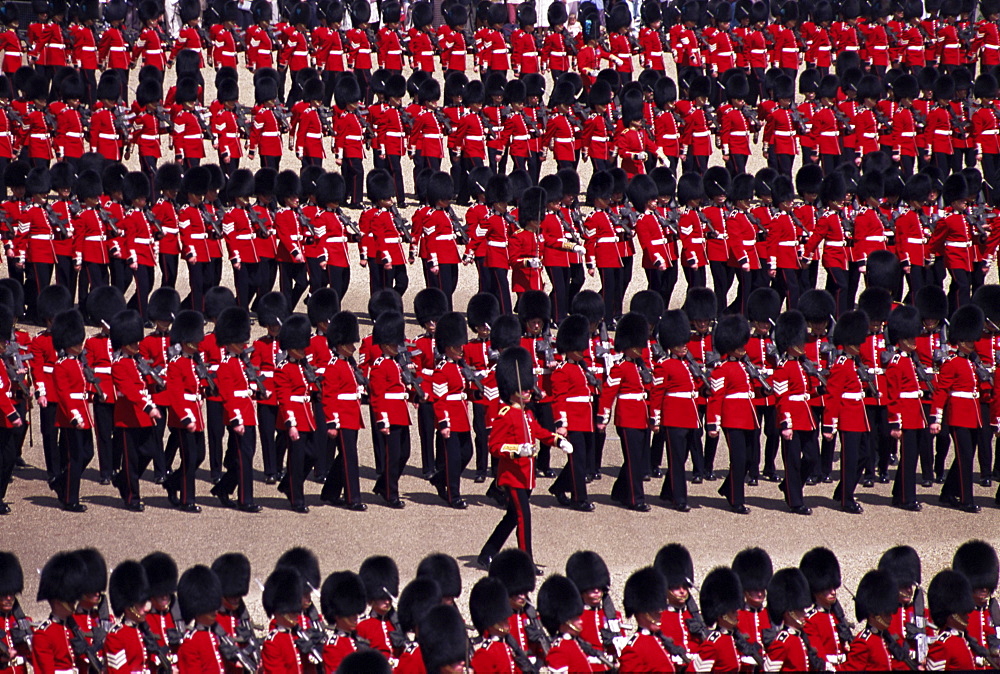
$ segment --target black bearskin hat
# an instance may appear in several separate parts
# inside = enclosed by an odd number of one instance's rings
[[[556,337],[556,348],[559,353],[563,354],[574,351],[586,351],[589,345],[590,327],[590,322],[586,317],[579,315],[570,315],[563,320],[559,326]]]
[[[627,579],[624,589],[623,607],[627,618],[642,613],[660,614],[667,606],[666,596],[668,587],[665,578],[656,568],[649,566],[636,571]]]
[[[146,572],[150,587],[150,597],[170,596],[177,591],[178,581],[178,568],[174,560],[168,554],[161,552],[154,552],[143,558],[141,562]]]
[[[74,606],[83,593],[82,588],[86,583],[88,568],[82,557],[76,552],[61,552],[51,556],[42,569],[39,580],[39,585],[35,601],[63,601]]]
[[[121,563],[113,571],[110,576],[108,597],[112,612],[120,618],[129,607],[145,604],[150,596],[149,584],[145,570],[138,561],[129,560]]]
[[[574,314],[584,315],[592,325],[599,323],[604,319],[605,309],[604,300],[598,292],[589,289],[580,291],[572,298],[570,312]]]
[[[126,301],[120,289],[115,286],[98,286],[87,295],[86,304],[87,314],[93,324],[110,327],[113,317],[126,309]]]
[[[665,310],[665,303],[662,295],[656,291],[648,290],[644,290],[636,293],[632,298],[629,304],[629,311],[637,313],[643,316],[651,328],[655,327],[659,322]]]
[[[307,303],[307,314],[311,324],[314,326],[324,322],[329,322],[330,318],[340,310],[340,299],[335,289],[327,287],[319,289],[310,296]]]
[[[832,340],[835,345],[842,346],[854,345],[859,346],[865,341],[869,333],[869,317],[862,311],[850,311],[844,313],[835,324]]]
[[[259,299],[257,309],[257,319],[259,324],[265,327],[276,326],[280,326],[288,316],[290,312],[287,305],[287,300],[284,295],[277,291],[273,291],[266,294]]]
[[[217,319],[226,308],[237,306],[236,297],[230,289],[222,286],[216,286],[211,288],[205,293],[204,300],[204,314],[207,320],[212,320]]]
[[[461,313],[452,311],[443,315],[438,322],[435,331],[435,345],[439,351],[443,353],[445,348],[450,347],[456,347],[460,348],[468,342],[468,330],[465,319]]]
[[[923,327],[919,311],[914,307],[908,305],[898,307],[889,314],[887,332],[888,343],[898,345],[901,340],[908,339],[914,339],[921,334]]]
[[[528,595],[535,590],[536,584],[535,566],[530,556],[519,548],[508,548],[497,554],[491,561],[488,574],[490,578],[494,578],[502,582],[506,589],[508,596],[514,596],[522,594]]]
[[[84,320],[82,315],[77,309],[70,309],[55,315],[50,330],[53,348],[58,352],[63,351],[72,346],[83,344],[86,337]]]
[[[668,588],[690,587],[694,586],[694,577],[693,562],[689,552],[686,547],[678,543],[671,543],[662,547],[657,553],[653,564],[656,569],[660,571],[666,580]]]
[[[733,353],[738,349],[745,346],[750,337],[750,329],[746,318],[740,315],[725,315],[717,322],[713,334],[713,346],[720,355],[725,355]]]
[[[561,575],[551,575],[544,581],[538,591],[537,604],[537,611],[543,625],[550,635],[556,635],[562,624],[575,619],[583,612],[583,604],[579,589],[571,580]]]
[[[440,586],[435,580],[429,577],[415,579],[406,585],[400,594],[397,609],[397,616],[401,627],[404,632],[411,632],[416,630],[420,622],[430,609],[441,604],[443,598]]]
[[[462,589],[462,579],[456,560],[449,555],[442,553],[434,553],[426,557],[418,564],[416,578],[430,578],[436,581],[441,589],[442,597],[459,597]]]
[[[363,561],[359,569],[359,575],[364,585],[366,597],[369,602],[382,599],[394,599],[399,593],[399,572],[395,562],[391,557],[378,555],[369,557]]]
[[[786,354],[791,347],[804,345],[807,337],[807,330],[806,319],[799,310],[789,310],[780,315],[775,326],[773,338],[775,346],[779,353]]]
[[[893,576],[885,571],[872,570],[866,573],[861,580],[858,586],[855,598],[856,619],[860,621],[865,620],[871,615],[881,616],[893,614],[899,607],[898,587]]]
[[[928,588],[927,597],[928,608],[933,622],[942,629],[945,628],[948,618],[954,614],[966,617],[975,607],[972,594],[973,588],[968,578],[958,571],[946,569],[938,573],[932,580]]]
[[[218,578],[209,567],[202,565],[197,565],[185,571],[181,576],[177,585],[177,598],[182,618],[185,622],[189,622],[201,615],[215,613],[221,606],[223,597],[221,591],[221,585]]]
[[[20,594],[23,590],[24,581],[22,567],[16,555],[10,552],[0,552],[0,596],[8,596]]]
[[[839,588],[842,582],[839,562],[835,554],[829,549],[822,547],[816,547],[805,553],[800,562],[799,568],[807,579],[811,593],[816,594]]]
[[[644,348],[648,345],[650,328],[646,318],[636,312],[629,312],[619,320],[615,334],[614,347],[616,352],[623,353],[630,349],[639,348]]]
[[[610,573],[605,562],[597,553],[590,551],[577,551],[570,556],[566,563],[566,575],[577,587],[582,593],[594,589],[608,590],[611,584]]]
[[[686,344],[690,341],[691,329],[690,320],[684,310],[677,309],[667,311],[658,326],[658,336],[660,344],[666,351]]]
[[[954,345],[963,342],[975,342],[980,339],[985,321],[983,312],[977,305],[971,304],[957,309],[951,318],[948,336],[949,342]]]
[[[464,620],[456,607],[449,605],[439,605],[429,610],[419,623],[417,641],[426,671],[431,672],[440,672],[443,667],[465,662],[469,645]]]
[[[248,594],[251,576],[251,565],[248,558],[242,553],[225,553],[214,560],[211,567],[219,579],[222,593],[224,597],[244,597]]]
[[[280,556],[275,565],[276,569],[280,567],[290,567],[298,571],[307,586],[307,590],[314,590],[319,589],[321,580],[319,561],[314,552],[307,548],[299,546],[288,549]]]
[[[466,316],[469,327],[474,330],[478,327],[483,326],[492,326],[500,314],[500,307],[496,296],[490,293],[481,292],[471,297],[466,308]]]
[[[919,555],[913,547],[901,545],[889,549],[881,557],[878,564],[878,569],[890,573],[896,580],[898,588],[904,588],[920,585],[922,577],[921,570],[921,561]]]
[[[186,310],[178,313],[170,329],[170,338],[171,344],[193,344],[198,345],[204,338],[204,319],[201,313],[193,310]]]
[[[744,604],[743,590],[738,575],[731,569],[727,567],[715,567],[706,577],[702,584],[700,594],[700,604],[705,624],[709,626],[716,624],[719,618],[728,613],[742,608]]]
[[[358,320],[355,314],[349,311],[342,310],[333,315],[330,319],[326,334],[328,344],[332,350],[341,345],[357,343],[361,341]]]
[[[272,616],[279,614],[299,614],[302,609],[302,598],[305,593],[305,585],[301,576],[295,568],[286,566],[279,566],[268,576],[264,584],[261,601],[266,614]]]
[[[357,616],[364,612],[366,607],[366,596],[364,583],[359,575],[351,571],[342,571],[330,574],[322,584],[320,605],[322,614],[328,623],[333,624],[338,617],[346,617]]]
[[[804,611],[813,603],[808,582],[804,574],[796,567],[781,569],[774,573],[767,587],[767,609],[772,625],[782,624],[786,613],[794,611]]]
[[[477,631],[481,633],[490,627],[497,624],[505,624],[512,613],[508,598],[507,590],[502,582],[494,578],[484,576],[473,587],[470,594],[469,608],[472,622]]]
[[[732,569],[739,577],[744,590],[749,591],[765,591],[773,574],[773,567],[770,556],[764,549],[757,547],[743,549],[733,558]]]
[[[499,357],[495,373],[499,395],[502,401],[507,403],[511,402],[512,396],[519,392],[532,390],[535,380],[533,369],[534,363],[531,354],[521,347],[511,347],[504,351]]]
[[[996,591],[998,584],[998,575],[1000,575],[1000,565],[996,551],[992,545],[982,540],[971,540],[961,545],[956,551],[952,563],[952,568],[967,578],[973,590],[987,588],[991,593]]]
[[[375,322],[372,332],[372,336],[373,344],[377,345],[386,344],[402,344],[405,340],[405,322],[402,314],[393,311],[381,314]]]
[[[697,287],[692,287],[688,289],[683,308],[690,321],[710,321],[715,319],[717,314],[717,302],[715,293],[711,288]]]

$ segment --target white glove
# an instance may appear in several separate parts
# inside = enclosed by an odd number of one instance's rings
[[[534,444],[529,443],[525,443],[520,446],[518,453],[518,457],[524,457],[524,458],[533,456],[535,453],[535,448]]]
[[[558,442],[558,446],[564,453],[568,455],[573,453],[574,449],[572,443],[568,440],[564,438],[559,438]]]
[[[573,251],[579,254],[586,254],[586,250],[584,246],[578,245],[573,247]]]

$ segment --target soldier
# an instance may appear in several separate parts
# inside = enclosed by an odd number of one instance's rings
[[[53,402],[58,406],[54,425],[59,428],[60,444],[63,452],[59,464],[59,472],[50,483],[63,509],[70,512],[85,512],[87,507],[79,502],[79,489],[82,472],[93,457],[92,414],[87,404],[89,384],[85,376],[85,367],[89,370],[82,358],[85,334],[83,317],[74,308],[56,315],[52,324],[52,347],[58,355],[51,376]]]
[[[36,600],[48,602],[50,609],[49,618],[35,627],[31,639],[31,662],[33,671],[43,674],[55,674],[61,671],[73,671],[77,665],[70,643],[73,636],[71,629],[73,613],[82,593],[81,589],[87,574],[87,565],[76,552],[60,552],[49,558],[41,572]]]
[[[330,574],[324,581],[321,592],[321,606],[324,619],[334,630],[333,634],[329,635],[323,648],[323,665],[329,671],[334,671],[347,656],[364,648],[357,631],[360,614],[365,611],[365,589],[361,578],[350,570]]]
[[[390,312],[380,315],[372,332],[373,343],[379,347],[382,355],[373,362],[369,376],[372,407],[376,419],[375,424],[384,438],[383,473],[376,482],[374,492],[383,497],[389,507],[401,510],[405,505],[399,496],[398,481],[410,454],[410,417],[407,403],[410,395],[401,365],[398,361],[400,350],[405,348],[404,322],[401,314]]]
[[[759,288],[748,294],[745,308],[751,327],[751,335],[746,347],[747,357],[765,381],[754,380],[754,409],[764,434],[764,448],[762,453],[760,435],[754,435],[748,457],[748,486],[756,486],[760,468],[761,456],[763,452],[763,478],[769,481],[777,481],[775,462],[780,437],[775,414],[775,399],[772,383],[767,383],[775,373],[778,358],[772,337],[772,330],[780,315],[781,298],[775,290],[768,288]]]
[[[739,578],[743,591],[743,605],[738,612],[738,632],[745,637],[745,642],[760,654],[765,646],[765,631],[770,632],[773,626],[763,604],[767,601],[767,589],[773,573],[772,562],[767,552],[758,546],[742,550],[734,557],[731,568]]]
[[[437,360],[434,370],[431,397],[435,423],[438,432],[437,457],[435,461],[435,475],[430,479],[441,497],[454,508],[463,509],[468,506],[461,495],[461,474],[473,455],[472,435],[467,402],[467,390],[472,386],[465,373],[468,369],[462,357],[467,339],[467,330],[464,317],[456,312],[449,312],[442,316],[436,327],[433,349],[444,358]]]
[[[259,646],[244,598],[248,595],[251,575],[250,561],[241,553],[226,553],[215,559],[211,567],[213,572],[219,577],[223,599],[222,604],[216,615],[217,623],[225,634],[232,639],[242,648],[259,658]]]
[[[28,664],[31,660],[32,630],[30,618],[26,617],[17,596],[22,593],[24,584],[23,572],[19,560],[13,553],[3,552],[0,556],[0,629],[4,630],[2,636],[4,655],[1,663],[10,674],[27,674]]]
[[[929,625],[931,615],[926,607],[926,595],[921,586],[921,563],[919,555],[912,547],[900,545],[887,550],[879,560],[878,569],[889,573],[896,582],[898,593],[898,606],[893,615],[888,632],[896,643],[907,651],[910,657],[919,662],[925,662],[929,638],[934,635]],[[900,649],[893,649],[894,653]]]
[[[708,630],[705,638],[692,658],[692,665],[699,671],[738,671],[741,661],[736,642],[738,631],[738,612],[743,600],[743,592],[739,577],[733,570],[727,567],[717,567],[708,574],[703,582],[700,594],[700,601],[705,624]]]
[[[110,345],[114,352],[112,359],[111,374],[115,386],[116,398],[114,419],[116,431],[115,440],[122,463],[121,468],[112,481],[119,490],[127,509],[141,513],[145,508],[139,493],[139,480],[150,462],[162,465],[162,459],[154,462],[154,456],[163,449],[157,440],[156,423],[162,416],[146,385],[137,360],[143,335],[143,319],[137,311],[118,312],[111,321],[110,334]]]
[[[969,582],[973,607],[970,612],[961,614],[967,621],[966,631],[968,640],[978,660],[983,659],[991,666],[990,658],[996,658],[995,644],[991,638],[998,626],[996,618],[997,601],[993,596],[997,588],[1000,565],[995,548],[990,544],[981,540],[973,540],[965,543],[956,550],[952,562],[952,569],[963,575]],[[937,626],[942,627],[941,623],[936,622]]]
[[[479,580],[471,590],[469,607],[473,625],[482,638],[474,647],[470,663],[475,671],[523,671],[533,666],[524,651],[517,645],[509,631],[508,621],[513,612],[508,600],[506,587],[499,579],[488,577]]]
[[[583,626],[582,616],[584,607],[579,590],[573,582],[564,576],[556,574],[548,577],[539,590],[539,615],[545,628],[553,638],[552,645],[545,658],[545,665],[554,670],[564,669],[568,671],[581,672],[603,671],[599,666],[595,671],[595,665],[607,665],[608,660],[581,637]]]
[[[860,359],[861,347],[865,342],[869,326],[868,316],[863,311],[850,311],[840,316],[836,324],[832,338],[833,343],[843,349],[843,354],[831,365],[827,388],[828,395],[823,416],[823,438],[832,442],[835,433],[839,434],[841,445],[841,480],[834,492],[833,498],[840,502],[842,510],[854,514],[862,513],[864,508],[853,498],[864,459],[864,436],[872,430],[863,406],[865,392],[861,377],[865,368]]]
[[[535,607],[530,600],[530,593],[535,590],[537,568],[529,555],[518,548],[508,548],[496,555],[489,566],[489,577],[499,580],[503,585],[506,591],[507,602],[512,612],[506,620],[506,627],[511,637],[509,643],[514,652],[522,651],[533,667],[543,661],[545,652],[550,648],[550,640],[542,626]]]
[[[865,620],[865,627],[852,641],[843,670],[848,671],[865,671],[879,669],[885,670],[892,669],[898,661],[887,646],[887,642],[891,643],[892,636],[887,632],[892,617],[898,605],[898,592],[893,578],[887,571],[868,571],[860,581],[855,599],[856,619],[860,622]],[[904,650],[907,660],[909,660],[908,650]]]
[[[109,585],[109,595],[111,610],[119,621],[108,634],[105,643],[105,653],[109,674],[124,674],[149,668],[161,668],[165,663],[159,658],[164,654],[147,651],[146,632],[148,628],[145,618],[149,601],[149,584],[145,570],[139,562],[130,560],[120,563],[111,573]]]
[[[797,568],[784,568],[776,572],[767,585],[767,612],[776,632],[775,638],[766,645],[765,667],[771,671],[787,670],[792,671],[826,667],[824,663],[816,663],[810,651],[809,643],[803,633],[806,613],[810,605],[809,585],[805,577]]]
[[[167,649],[172,662],[176,659],[176,654],[182,640],[184,627],[179,604],[175,596],[178,582],[178,571],[175,561],[164,552],[154,552],[143,558],[140,562],[145,570],[150,587],[150,607],[145,616],[145,620],[150,629],[151,638],[158,650]]]
[[[195,501],[195,472],[204,454],[205,439],[204,432],[204,417],[200,403],[202,386],[200,368],[204,367],[197,347],[204,339],[204,321],[200,313],[192,311],[178,312],[169,333],[170,349],[166,369],[166,396],[160,410],[161,416],[165,414],[171,435],[171,441],[177,444],[181,453],[181,468],[177,471],[173,471],[163,483],[171,504],[186,512],[201,512]]]
[[[0,440],[4,443],[0,452],[0,514],[10,514],[10,506],[4,502],[14,469],[17,464],[20,445],[19,441],[23,441],[23,429],[26,424],[23,392],[19,395],[12,382],[6,367],[0,374],[0,412],[4,416],[0,422]],[[0,348],[7,349],[12,343],[15,348],[20,349],[13,335],[15,316],[8,306],[4,305],[0,309]],[[21,386],[27,386],[27,371],[20,371]]]
[[[192,629],[185,633],[177,655],[177,664],[179,669],[199,668],[203,662],[216,662],[220,670],[223,661],[217,632],[216,613],[222,602],[221,584],[217,576],[207,566],[197,565],[188,569],[181,576],[177,586],[177,602],[183,622],[188,623],[194,622]]]
[[[472,429],[474,433],[475,460],[476,464],[474,482],[479,483],[485,482],[489,471],[488,433],[486,419],[489,400],[484,381],[494,363],[496,355],[491,348],[490,341],[493,325],[499,317],[499,303],[495,297],[487,293],[479,293],[470,298],[465,315],[470,329],[476,333],[476,337],[468,341],[463,348],[463,360],[472,372],[472,377],[482,385],[482,390],[478,390],[480,385],[474,385],[472,392]]]
[[[581,614],[582,628],[579,639],[589,644],[600,656],[588,655],[593,669],[605,672],[606,663],[601,659],[613,662],[625,644],[624,630],[621,624],[621,613],[617,611],[610,594],[610,574],[602,558],[596,553],[589,551],[578,551],[571,555],[566,561],[566,575],[580,591],[583,607]]]
[[[943,423],[948,422],[955,447],[956,456],[941,493],[940,499],[942,503],[958,507],[967,512],[979,512],[980,507],[974,503],[972,491],[972,475],[977,435],[984,422],[976,400],[979,395],[977,384],[977,360],[974,355],[975,343],[981,335],[984,322],[982,310],[978,306],[970,305],[960,309],[953,314],[948,333],[949,344],[957,350],[941,364],[935,384],[929,430],[932,435],[940,434]],[[947,406],[947,419],[944,413]]]
[[[930,669],[950,671],[956,671],[973,669],[979,666],[968,641],[969,615],[974,609],[972,589],[968,579],[960,572],[947,569],[938,573],[932,580],[928,589],[928,603],[931,617],[937,629],[937,633],[930,643],[927,654],[926,666]]]
[[[307,592],[302,576],[293,568],[279,566],[270,574],[265,583],[262,596],[262,604],[268,616],[272,618],[270,631],[262,646],[261,655],[261,667],[266,671],[279,671],[304,667],[297,642],[299,638],[299,625],[302,609],[302,595]]]
[[[72,634],[71,646],[75,652],[78,668],[83,669],[91,668],[95,662],[99,665],[104,661],[104,641],[112,626],[112,620],[105,591],[108,583],[108,575],[106,562],[100,552],[93,548],[84,548],[75,552],[84,562],[87,568],[87,572],[80,587],[81,595],[72,617],[72,621],[67,623]]]
[[[397,639],[396,632],[400,630],[397,613],[393,606],[394,598],[399,596],[399,571],[392,557],[376,555],[364,560],[359,569],[359,576],[364,586],[364,592],[369,611],[360,621],[357,626],[358,637],[367,641],[373,649],[378,651],[388,658],[393,657]]]
[[[841,585],[840,565],[834,553],[825,548],[817,547],[805,553],[800,561],[799,568],[807,580],[813,604],[806,610],[803,631],[809,643],[816,651],[817,657],[829,667],[843,664],[853,636],[842,607],[837,598],[837,591]]]
[[[278,169],[282,154],[281,133],[288,130],[287,112],[277,105],[278,97],[278,89],[275,80],[268,77],[259,77],[255,83],[255,113],[253,117],[253,124],[248,143],[248,159],[252,161],[259,152],[262,168]]]
[[[457,608],[450,606],[438,606],[429,610],[417,627],[417,638],[425,672],[436,674],[464,670],[469,645],[464,622]]]
[[[120,457],[113,447],[112,439],[116,398],[116,392],[112,377],[113,349],[110,344],[109,330],[115,316],[126,309],[125,301],[119,289],[113,286],[101,286],[87,296],[87,312],[91,320],[100,327],[100,332],[86,340],[85,345],[88,363],[100,382],[95,387],[93,410],[95,423],[97,451],[99,463],[99,482],[103,485],[109,485],[113,475],[119,467]]]
[[[302,589],[296,618],[298,623],[294,630],[296,645],[305,671],[316,671],[322,660],[322,645],[325,640],[325,630],[318,607],[313,603],[312,597],[321,583],[319,561],[312,551],[303,547],[296,547],[288,550],[279,558],[275,565],[275,571],[287,568],[297,571],[302,580]],[[270,629],[274,629],[276,625],[272,619]]]
[[[661,613],[667,608],[667,590],[665,578],[654,567],[646,567],[633,573],[626,582],[624,592],[624,606],[627,617],[635,617],[637,630],[628,640],[622,649],[619,661],[620,668],[625,671],[646,671],[669,672],[676,671],[678,663],[686,661],[683,650],[661,631]]]

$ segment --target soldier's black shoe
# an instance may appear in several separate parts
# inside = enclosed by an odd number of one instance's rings
[[[11,510],[10,505],[4,502],[0,502],[0,515],[10,514]]]
[[[556,499],[559,504],[563,506],[567,507],[571,505],[571,501],[568,496],[565,492],[558,492],[550,490],[550,492]]]
[[[262,511],[262,506],[256,503],[250,503],[246,504],[238,505],[238,509],[243,512],[250,513],[258,513]]]
[[[231,495],[226,493],[216,485],[210,490],[210,494],[218,498],[223,507],[230,508],[236,507],[236,504],[231,497]]]
[[[793,514],[808,516],[812,514],[812,509],[806,506],[802,505],[803,506],[797,506],[790,509],[790,512]]]
[[[981,507],[979,505],[972,503],[960,505],[960,510],[967,513],[978,513],[981,511]]]
[[[865,477],[862,482],[862,486],[866,488],[872,488],[874,485],[874,480],[870,477]]]
[[[805,480],[805,486],[815,486],[819,481],[817,477],[811,476]]]
[[[166,479],[166,475],[156,475],[153,480],[154,484],[158,485],[162,485],[164,483]]]
[[[662,470],[659,468],[655,468],[650,472],[650,477],[653,478],[657,479],[662,478],[664,474]]]
[[[886,473],[882,473],[877,475],[876,481],[881,484],[886,484],[890,483],[890,479]]]
[[[769,482],[779,482],[780,480],[779,476],[773,472],[768,471],[763,473],[761,477],[765,480]],[[813,484],[815,484],[815,480],[813,480]]]
[[[933,479],[925,479],[921,481],[921,486],[925,488],[927,488],[932,487],[934,483]]]
[[[651,506],[646,503],[638,503],[627,507],[628,509],[633,511],[640,512],[648,512],[651,510]]]
[[[27,463],[22,457],[18,457],[15,462],[14,467],[16,469],[24,469],[28,467]]]
[[[861,505],[855,501],[852,501],[842,506],[842,511],[851,514],[859,514],[863,513],[863,509]]]
[[[548,468],[541,471],[541,476],[545,478],[555,478],[557,474],[555,470],[551,468]]]
[[[984,478],[980,481],[980,485],[983,487],[991,487],[992,483],[991,479],[989,478]]]
[[[474,478],[474,482],[478,484],[485,483],[485,482],[487,478],[485,473],[476,473]]]
[[[178,491],[175,489],[165,488],[168,496],[168,500],[172,506],[177,507],[181,505],[179,500]]]
[[[822,482],[826,484],[832,484],[833,482],[833,478],[829,475],[824,475],[822,478]]]
[[[488,572],[492,561],[492,557],[484,554],[480,554],[477,558],[476,563],[481,569]]]
[[[691,483],[696,485],[698,484],[702,484],[703,480],[701,476],[699,475],[694,475],[691,480]]]
[[[944,476],[942,475],[936,475],[934,479],[934,483],[937,484],[944,484],[945,480]]]
[[[308,514],[310,510],[307,505],[303,504],[304,505],[297,505],[292,507],[292,510],[297,513],[304,514]]]
[[[708,471],[708,472],[704,477],[705,480],[710,481],[716,481],[717,477],[714,472],[715,471]]]
[[[267,475],[264,480],[266,485],[274,485],[278,483],[278,477],[275,475]]]
[[[495,501],[499,507],[506,508],[507,500],[506,492],[502,489],[494,482],[493,482],[487,490],[486,495]]]
[[[572,502],[569,507],[573,510],[583,512],[591,512],[595,510],[595,505],[591,502],[587,500],[582,501]]]
[[[82,513],[87,511],[87,506],[84,504],[78,502],[73,504],[67,504],[63,505],[62,510],[67,512]]]
[[[126,503],[125,506],[126,509],[133,512],[144,512],[145,508],[144,505],[141,501],[137,501],[132,503]]]
[[[759,484],[757,478],[750,478],[746,481],[747,486],[755,487]]]
[[[401,509],[405,508],[405,503],[400,500],[401,499],[395,498],[397,499],[390,500],[386,502],[387,506],[393,509]]]
[[[536,576],[540,577],[544,575],[544,571],[539,567],[536,564],[534,568],[535,574]]]
[[[731,509],[733,513],[738,514],[745,515],[751,513],[750,508],[745,505],[739,505],[737,506],[732,506]]]
[[[682,513],[686,513],[690,512],[691,508],[687,503],[683,503],[674,505],[674,510]]]
[[[192,503],[190,504],[183,504],[178,507],[180,511],[188,513],[201,513],[201,507],[196,504]]]
[[[321,496],[321,502],[333,506],[343,506],[346,504],[346,500],[344,498],[340,497],[325,498]]]
[[[111,477],[106,475],[101,475],[99,479],[99,485],[103,486],[107,486],[111,485]]]
[[[450,506],[455,509],[463,510],[468,508],[468,503],[463,499],[459,498],[454,500],[450,503]]]
[[[361,502],[347,504],[346,509],[357,512],[363,512],[367,510],[367,505]]]
[[[922,511],[922,505],[918,502],[909,502],[907,503],[894,503],[893,505],[903,510],[914,512],[918,512]]]

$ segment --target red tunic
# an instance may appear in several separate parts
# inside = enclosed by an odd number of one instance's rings
[[[706,427],[709,431],[725,429],[754,429],[759,428],[757,416],[753,405],[754,389],[749,375],[743,363],[739,361],[730,359],[722,363],[712,371],[710,381],[712,390],[707,404]]]
[[[155,423],[148,414],[156,407],[139,371],[134,357],[127,356],[117,351],[114,356],[111,368],[111,373],[117,393],[114,412],[115,426],[125,428],[141,428],[152,427]]]

